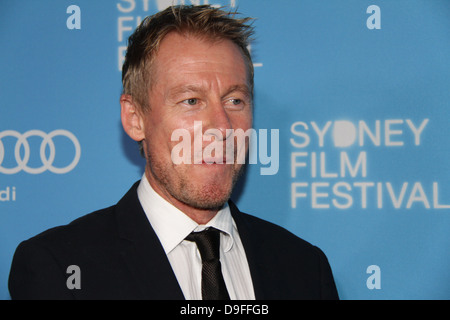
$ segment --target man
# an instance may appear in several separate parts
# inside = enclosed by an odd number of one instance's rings
[[[9,283],[12,299],[338,299],[337,293],[330,267],[323,252],[280,227],[240,212],[229,198],[243,167],[242,162],[237,160],[241,149],[248,147],[228,142],[236,140],[232,130],[249,130],[252,125],[253,67],[247,47],[252,30],[247,24],[248,19],[236,19],[224,11],[208,6],[178,6],[169,8],[144,20],[131,37],[123,69],[123,93],[120,99],[122,124],[127,134],[139,143],[146,161],[145,174],[116,205],[82,217],[67,225],[49,230],[20,244],[14,256]],[[190,149],[176,149],[181,139],[173,139],[175,132],[181,129],[188,133]],[[67,269],[74,265],[80,273],[78,287],[71,285]],[[201,147],[194,148],[200,134]],[[174,161],[179,156],[183,161]]]

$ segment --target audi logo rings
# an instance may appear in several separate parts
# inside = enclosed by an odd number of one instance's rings
[[[31,174],[39,174],[45,172],[46,170],[58,174],[64,174],[73,170],[78,163],[81,155],[81,148],[78,140],[75,135],[66,130],[60,129],[52,131],[48,134],[40,130],[31,130],[22,134],[13,130],[8,130],[0,132],[0,173],[9,174],[14,174],[23,170],[24,171]],[[56,153],[55,145],[52,139],[57,136],[63,136],[71,140],[75,148],[75,154],[71,163],[65,167],[57,167],[53,166]],[[33,136],[43,137],[40,147],[40,158],[42,162],[42,166],[34,168],[27,165],[30,158],[30,146],[27,139]],[[13,137],[17,138],[14,150],[14,154],[17,166],[11,168],[7,168],[2,166],[5,154],[5,148],[2,139],[5,137]],[[46,149],[48,145],[49,151],[49,157],[46,156]],[[22,158],[21,151],[20,153],[22,145],[24,150]]]

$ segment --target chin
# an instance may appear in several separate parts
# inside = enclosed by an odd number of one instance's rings
[[[217,183],[203,185],[196,188],[193,185],[183,190],[184,199],[182,201],[190,206],[198,209],[209,210],[214,210],[219,209],[227,202],[231,195],[231,186],[222,185],[218,185]]]

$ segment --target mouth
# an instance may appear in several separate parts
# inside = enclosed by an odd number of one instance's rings
[[[211,165],[216,165],[227,164],[226,157],[222,157],[218,158],[210,157],[212,158],[203,158],[202,163],[202,164]]]

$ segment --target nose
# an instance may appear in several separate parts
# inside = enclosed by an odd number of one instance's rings
[[[231,134],[233,127],[230,118],[221,102],[217,101],[209,104],[206,113],[204,121],[204,128],[203,126],[205,136],[211,136],[217,141],[223,141],[227,139]]]

